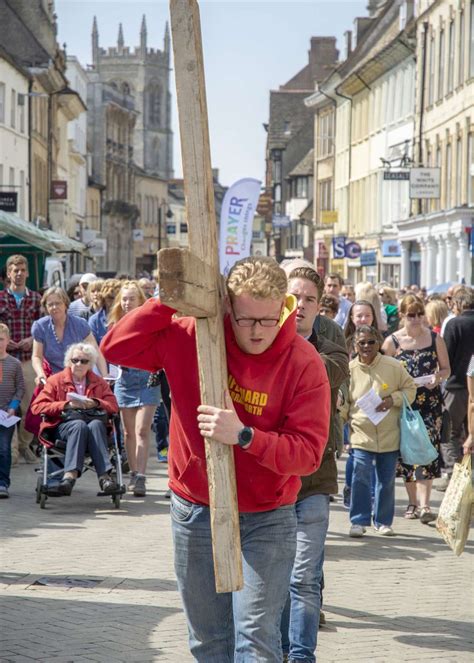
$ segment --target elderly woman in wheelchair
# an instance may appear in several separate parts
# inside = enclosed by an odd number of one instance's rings
[[[41,415],[43,419],[40,429],[39,439],[47,446],[53,446],[55,439],[65,440],[64,475],[57,488],[57,495],[71,495],[73,487],[83,468],[86,452],[90,455],[99,479],[99,484],[103,493],[112,495],[118,488],[115,479],[111,476],[112,464],[109,457],[107,438],[107,418],[118,412],[118,405],[114,395],[106,381],[92,371],[98,357],[97,350],[90,344],[83,342],[72,344],[65,353],[64,370],[49,377],[44,387],[31,406],[32,414]]]

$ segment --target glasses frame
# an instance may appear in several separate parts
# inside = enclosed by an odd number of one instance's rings
[[[239,327],[244,328],[251,328],[255,326],[258,322],[262,328],[272,328],[276,327],[279,323],[281,319],[282,308],[278,319],[270,318],[238,318],[236,317],[232,301],[230,297],[229,298],[231,311],[235,322]],[[273,324],[262,324],[269,322]]]
[[[78,364],[85,365],[89,364],[91,361],[90,359],[78,358],[71,358],[70,362],[78,366]]]

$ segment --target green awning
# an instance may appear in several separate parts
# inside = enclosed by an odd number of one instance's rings
[[[86,245],[79,241],[49,230],[40,229],[33,224],[22,219],[16,215],[2,211],[0,211],[0,247],[4,237],[14,237],[41,250],[51,254],[60,253],[78,253],[87,257],[91,257]]]

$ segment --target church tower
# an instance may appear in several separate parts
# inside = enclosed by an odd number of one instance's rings
[[[138,46],[134,48],[128,47],[125,42],[123,26],[119,24],[117,46],[106,49],[99,47],[98,21],[94,18],[92,33],[92,60],[94,69],[100,81],[109,84],[126,97],[132,99],[137,116],[134,134],[134,162],[147,172],[166,180],[173,178],[172,152],[173,148],[173,135],[171,125],[170,60],[170,37],[168,23],[165,27],[164,34],[163,49],[149,48],[146,19],[145,14],[142,19]]]

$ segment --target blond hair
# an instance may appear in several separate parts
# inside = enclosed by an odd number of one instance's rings
[[[9,328],[6,324],[2,323],[0,323],[0,335],[6,335],[9,339],[10,337],[10,333]]]
[[[58,286],[50,286],[44,293],[41,300],[41,304],[44,310],[46,310],[48,300],[50,296],[57,295],[62,301],[65,305],[67,310],[70,304],[70,301],[68,296],[64,289]]]
[[[449,311],[447,306],[445,302],[441,299],[433,299],[428,302],[425,307],[425,313],[428,323],[432,327],[441,327],[444,320],[448,315]]]
[[[119,321],[124,316],[124,312],[121,305],[121,296],[124,290],[131,290],[133,289],[137,291],[140,306],[147,300],[142,289],[135,280],[126,280],[121,283],[120,290],[117,292],[114,303],[110,311],[108,318],[108,327]]]
[[[256,299],[265,299],[282,300],[286,294],[287,290],[287,278],[284,271],[273,258],[267,257],[259,257],[251,256],[236,262],[230,271],[226,283],[229,294],[233,296],[238,296],[244,294],[248,294]]]

